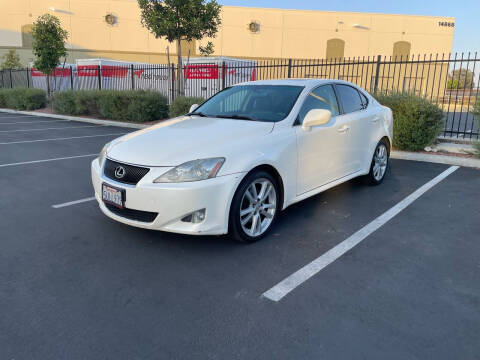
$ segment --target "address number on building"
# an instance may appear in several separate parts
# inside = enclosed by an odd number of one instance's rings
[[[454,27],[456,23],[452,22],[439,21],[438,24],[439,26],[444,27]]]

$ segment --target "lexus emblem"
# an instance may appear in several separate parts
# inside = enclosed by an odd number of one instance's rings
[[[125,168],[122,166],[117,166],[115,169],[115,176],[117,179],[121,179],[125,176],[126,172]]]

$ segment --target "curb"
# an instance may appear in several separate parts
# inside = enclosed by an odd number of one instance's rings
[[[456,165],[466,167],[476,168],[480,169],[480,159],[475,159],[459,157],[443,155],[433,155],[421,153],[417,153],[400,151],[391,151],[391,158],[395,159],[416,161],[436,163],[443,164],[452,165]]]
[[[139,124],[108,120],[104,120],[92,118],[79,117],[73,116],[54,114],[50,114],[32,111],[21,111],[9,109],[0,108],[0,112],[7,113],[17,114],[30,115],[49,118],[62,119],[68,121],[74,121],[83,122],[101,125],[108,126],[113,126],[130,128],[143,129],[148,127],[152,125]]]

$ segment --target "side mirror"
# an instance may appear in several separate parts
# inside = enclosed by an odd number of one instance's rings
[[[191,105],[190,110],[189,108],[189,113],[194,112],[199,106],[198,104],[195,104]]]
[[[302,129],[306,131],[310,131],[311,127],[320,125],[324,125],[328,123],[330,121],[332,113],[328,110],[322,109],[311,109],[306,115],[303,121],[302,128]]]

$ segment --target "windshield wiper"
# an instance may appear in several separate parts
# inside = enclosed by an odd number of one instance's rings
[[[191,112],[193,113],[188,113],[187,116],[197,115],[201,117],[206,117],[210,116],[206,114],[201,112]]]
[[[214,117],[221,118],[233,119],[246,120],[253,120],[255,121],[257,119],[246,116],[240,115],[217,115]]]

